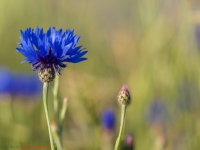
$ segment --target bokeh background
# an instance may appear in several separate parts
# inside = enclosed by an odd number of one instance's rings
[[[42,85],[37,77],[37,72],[33,72],[28,63],[19,63],[24,59],[22,55],[16,52],[17,42],[19,42],[20,30],[24,30],[29,27],[33,28],[37,26],[46,30],[53,25],[58,29],[74,29],[75,34],[81,35],[80,44],[89,51],[86,56],[89,60],[76,64],[69,64],[60,77],[59,96],[61,102],[65,97],[69,97],[69,104],[63,128],[64,149],[79,150],[85,150],[112,149],[118,133],[120,118],[120,106],[117,101],[117,96],[122,85],[127,84],[132,97],[130,106],[128,107],[124,135],[133,134],[135,150],[155,150],[163,147],[168,150],[200,150],[200,93],[200,53],[200,2],[196,0],[125,0],[108,0],[104,1],[94,0],[0,0],[0,7],[0,95],[0,145],[50,145],[42,100]],[[101,114],[106,109],[114,109],[116,120],[115,127],[111,133],[102,127]],[[51,91],[53,84],[51,82],[49,98],[49,108],[52,122],[54,120],[52,96]]]

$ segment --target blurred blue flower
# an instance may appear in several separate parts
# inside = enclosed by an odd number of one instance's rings
[[[65,68],[66,66],[65,62],[77,63],[85,60],[88,58],[85,58],[81,57],[87,53],[88,52],[84,50],[86,49],[82,49],[82,46],[76,46],[77,42],[78,42],[80,37],[78,35],[74,35],[74,31],[72,30],[66,30],[63,34],[62,29],[56,30],[56,28],[54,27],[49,28],[46,33],[43,32],[43,28],[38,28],[37,26],[35,32],[34,29],[28,28],[24,31],[21,30],[21,42],[17,44],[22,48],[16,48],[18,52],[19,52],[26,57],[22,62],[29,62],[32,66],[33,71],[40,69],[40,70],[51,69],[54,71],[54,68],[60,75],[61,73],[61,68]]]
[[[104,110],[101,117],[101,121],[102,125],[104,128],[104,129],[109,130],[113,130],[115,126],[115,120],[116,122],[115,113],[112,109],[107,109],[105,110]]]
[[[13,80],[13,82],[12,95],[17,96],[34,97],[40,95],[42,90],[42,85],[40,81],[38,80],[37,76],[33,75],[21,74],[16,74]]]
[[[198,97],[200,96],[199,93],[198,86],[195,84],[194,84],[186,79],[181,83],[181,84],[178,90],[179,90],[178,93],[179,94],[178,97],[176,106],[177,104],[177,108],[176,110],[178,115],[178,111],[180,113],[182,113],[182,111],[193,111],[194,109],[198,109],[199,103]]]
[[[14,97],[19,96],[30,97],[34,97],[40,95],[42,91],[42,85],[40,81],[38,80],[37,76],[33,75],[21,74],[15,74],[12,72],[6,69],[2,68],[0,68],[0,95],[9,95]]]
[[[158,98],[159,99],[155,99],[152,103],[150,107],[149,119],[151,124],[157,124],[155,123],[161,124],[159,123],[163,124],[166,121],[167,117],[167,109],[166,105],[162,100]]]
[[[0,94],[7,95],[5,94],[10,94],[12,86],[13,75],[12,74],[9,70],[2,68],[0,70]]]

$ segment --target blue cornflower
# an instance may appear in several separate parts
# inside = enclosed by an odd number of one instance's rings
[[[109,130],[109,131],[114,129],[115,125],[115,120],[116,120],[115,116],[115,112],[111,109],[108,109],[104,110],[101,117],[101,121],[102,125],[104,128],[104,129]]]
[[[150,107],[149,120],[151,124],[158,123],[164,123],[167,118],[167,107],[165,103],[160,99],[155,99],[152,103]]]
[[[0,94],[4,95],[5,94],[11,94],[12,83],[13,79],[13,75],[9,70],[2,68],[0,68]]]
[[[42,90],[42,85],[40,81],[39,83],[38,77],[37,79],[35,75],[19,74],[15,74],[14,80],[13,83],[12,94],[15,96],[33,97],[40,95]]]
[[[21,42],[17,44],[22,47],[20,48],[16,48],[18,52],[19,52],[26,57],[22,62],[29,62],[32,66],[32,68],[35,72],[35,70],[39,70],[39,75],[40,79],[44,82],[49,82],[53,80],[55,76],[55,71],[61,74],[61,68],[65,68],[66,66],[65,62],[77,63],[85,60],[88,58],[81,57],[87,53],[86,49],[82,49],[82,46],[76,46],[76,45],[79,40],[80,36],[76,35],[74,35],[74,31],[72,30],[67,30],[64,32],[62,32],[62,29],[56,30],[55,26],[48,29],[46,33],[43,32],[43,28],[38,28],[37,26],[35,32],[34,29],[28,28],[24,31],[21,30],[21,38],[20,36]]]

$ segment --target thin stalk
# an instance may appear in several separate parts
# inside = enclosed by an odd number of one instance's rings
[[[54,143],[53,141],[51,129],[49,116],[48,111],[47,97],[48,95],[48,83],[45,83],[44,81],[43,88],[43,101],[45,113],[47,123],[49,135],[51,147],[51,150],[55,150]]]
[[[68,97],[64,98],[62,108],[60,112],[60,117],[59,118],[61,126],[64,120],[65,116],[68,106],[68,98],[66,98]]]
[[[126,111],[126,105],[122,105],[121,116],[121,120],[119,133],[118,137],[116,141],[114,150],[118,150],[118,148],[120,144],[123,131],[125,119]]]
[[[54,136],[56,139],[55,138],[57,145],[59,145],[59,150],[62,150],[63,149],[62,146],[63,145],[62,140],[62,124],[60,123],[59,114],[58,108],[59,108],[58,98],[58,94],[59,80],[59,75],[56,75],[55,79],[54,80],[53,94],[54,100],[53,99],[54,107],[54,112],[56,120],[56,123],[58,127],[58,130],[53,134],[56,136]],[[58,135],[55,135],[56,134]]]
[[[62,146],[63,136],[62,132],[63,130],[63,123],[67,109],[68,105],[68,98],[64,98],[62,105],[61,112],[60,110],[59,124],[59,131],[60,131],[59,136],[60,142]]]
[[[57,130],[57,126],[56,122],[53,122],[51,125],[52,129],[52,133],[55,143],[56,141],[56,145],[58,149],[59,150],[63,149],[62,148],[61,143],[60,143],[57,131],[58,129]]]
[[[56,121],[57,123],[59,119],[58,106],[58,91],[59,81],[59,77],[57,74],[54,80],[53,94],[54,98],[53,103],[54,101],[54,112],[56,117]]]

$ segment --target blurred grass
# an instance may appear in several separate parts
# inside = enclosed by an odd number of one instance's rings
[[[146,122],[144,114],[153,99],[157,96],[163,97],[170,111],[170,119],[166,121],[166,131],[168,143],[168,149],[187,149],[198,150],[200,146],[198,142],[200,138],[199,103],[200,74],[199,67],[199,48],[197,44],[200,40],[195,38],[195,26],[199,24],[200,15],[198,15],[199,10],[197,6],[200,6],[197,2],[193,1],[154,0],[150,1],[146,0],[125,1],[115,0],[102,1],[70,0],[66,1],[62,0],[37,0],[33,1],[17,0],[19,1],[0,0],[0,16],[1,20],[0,27],[0,65],[5,66],[16,72],[32,72],[28,63],[20,64],[23,57],[15,51],[19,40],[20,30],[24,30],[28,27],[34,28],[37,26],[42,27],[46,30],[49,26],[56,26],[57,29],[74,29],[76,34],[81,36],[79,44],[88,49],[89,53],[87,54],[88,60],[79,64],[69,64],[60,78],[60,98],[69,97],[69,108],[64,125],[64,143],[66,148],[71,149],[100,149],[101,145],[101,135],[100,116],[103,109],[109,107],[113,107],[118,113],[118,122],[119,120],[119,108],[116,99],[119,90],[125,82],[129,85],[132,98],[132,102],[128,109],[127,115],[125,134],[133,133],[135,138],[136,149],[154,149],[154,135],[151,131],[150,127]],[[47,145],[49,144],[47,131],[41,99],[30,103],[17,99],[13,101],[15,107],[10,109],[9,101],[0,101],[0,144],[39,145]],[[181,101],[185,106],[192,104],[192,109],[178,111],[177,105],[177,101],[183,98],[188,95],[185,101]],[[16,117],[14,120],[7,115],[13,110]],[[184,83],[190,83],[185,85],[187,90],[182,92],[180,90]],[[50,98],[49,103],[52,104]]]

